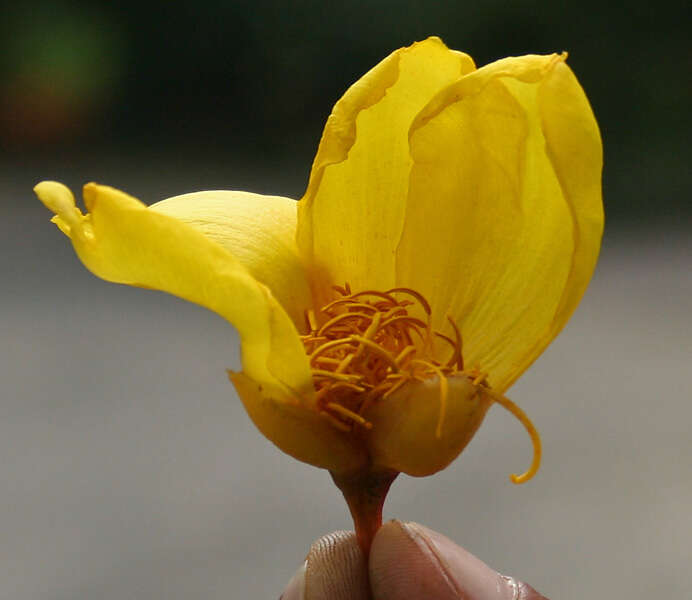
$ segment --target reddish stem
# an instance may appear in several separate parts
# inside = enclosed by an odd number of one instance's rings
[[[343,493],[354,521],[356,536],[360,547],[367,561],[374,536],[382,524],[382,508],[390,486],[399,473],[391,470],[365,470],[354,474],[345,475],[330,473],[335,483]]]

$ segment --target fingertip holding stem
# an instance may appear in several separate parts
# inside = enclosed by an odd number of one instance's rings
[[[457,600],[461,598],[472,600],[547,600],[531,587],[512,578],[500,574],[476,557],[441,534],[416,523],[404,523],[391,520],[380,529],[373,543],[369,564],[369,576],[374,598],[381,600],[410,600],[414,598],[434,598],[438,600]]]
[[[382,525],[382,511],[386,496],[392,483],[399,473],[391,470],[372,470],[368,470],[346,475],[329,472],[337,487],[341,490],[348,505],[353,520],[358,543],[366,559],[369,555],[371,545],[376,533]]]
[[[312,544],[306,558],[288,583],[281,596],[281,600],[371,600],[367,575],[367,564],[357,543],[354,533],[350,531],[336,531],[321,537]]]

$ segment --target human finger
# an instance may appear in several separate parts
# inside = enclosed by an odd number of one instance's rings
[[[382,526],[375,537],[372,545],[369,562],[370,581],[375,599],[383,600],[548,600],[531,587],[510,577],[499,574],[477,558],[444,536],[419,524],[391,521]]]
[[[338,531],[324,536],[313,543],[304,563],[296,572],[281,596],[279,600],[368,600],[367,565],[353,532]]]

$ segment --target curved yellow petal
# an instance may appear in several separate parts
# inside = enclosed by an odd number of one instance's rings
[[[350,433],[341,431],[332,426],[315,410],[277,398],[276,393],[268,390],[244,374],[229,372],[229,376],[235,387],[250,417],[262,434],[283,451],[301,461],[338,473],[357,471],[368,463],[368,458],[364,447],[357,438]]]
[[[175,218],[189,225],[223,247],[258,281],[265,284],[299,328],[303,326],[305,310],[311,307],[312,303],[309,283],[295,243],[297,211],[297,201],[288,198],[263,195],[240,191],[205,191],[176,196],[152,205],[148,209]]]
[[[487,370],[492,387],[502,392],[529,366],[562,328],[584,292],[594,268],[599,249],[603,223],[600,181],[603,154],[598,128],[585,95],[561,55],[508,58],[473,72],[439,93],[416,117],[409,135],[413,161],[406,219],[397,255],[397,284],[411,287],[425,294],[433,308],[434,326],[444,330],[446,313],[451,315],[462,330],[465,364]]]
[[[77,254],[86,267],[96,275],[108,281],[162,290],[206,307],[222,316],[237,328],[241,339],[243,372],[275,393],[273,397],[312,407],[314,395],[310,370],[302,344],[293,323],[268,289],[252,277],[242,265],[225,249],[198,231],[174,218],[149,210],[139,201],[116,189],[91,183],[84,186],[83,195],[88,214],[84,215],[76,208],[73,196],[67,187],[55,182],[42,182],[36,186],[35,191],[44,204],[57,214],[53,220],[70,238]]]
[[[393,286],[395,253],[404,219],[410,166],[408,131],[414,117],[438,91],[475,67],[467,55],[449,50],[438,38],[431,38],[392,53],[348,89],[335,106],[327,122],[313,165],[307,190],[299,205],[297,241],[302,254],[324,271],[323,278],[337,284],[350,283],[353,289],[386,289]]]

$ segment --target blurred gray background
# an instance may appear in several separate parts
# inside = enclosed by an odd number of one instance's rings
[[[85,271],[30,189],[40,179],[55,178],[77,189],[89,179],[117,186],[149,202],[198,189],[242,189],[300,197],[325,117],[344,89],[391,50],[434,33],[473,56],[480,65],[505,55],[570,50],[570,63],[590,97],[604,136],[607,225],[601,261],[586,297],[568,327],[509,394],[530,414],[543,436],[546,458],[536,480],[514,487],[506,476],[527,466],[531,447],[521,427],[500,409],[493,409],[472,444],[448,470],[427,479],[399,478],[385,506],[386,517],[419,521],[448,535],[497,568],[526,580],[551,598],[684,598],[689,594],[692,547],[692,406],[688,376],[692,360],[692,244],[690,156],[690,8],[678,2],[632,2],[626,7],[591,1],[568,4],[529,2],[353,2],[331,7],[315,2],[198,2],[177,4],[122,2],[115,8],[97,3],[37,2],[3,10],[0,31],[0,286],[0,598],[20,600],[276,598],[316,537],[338,528],[351,528],[344,502],[326,473],[287,458],[254,430],[223,370],[238,365],[238,336],[218,316],[163,294],[105,284]]]

